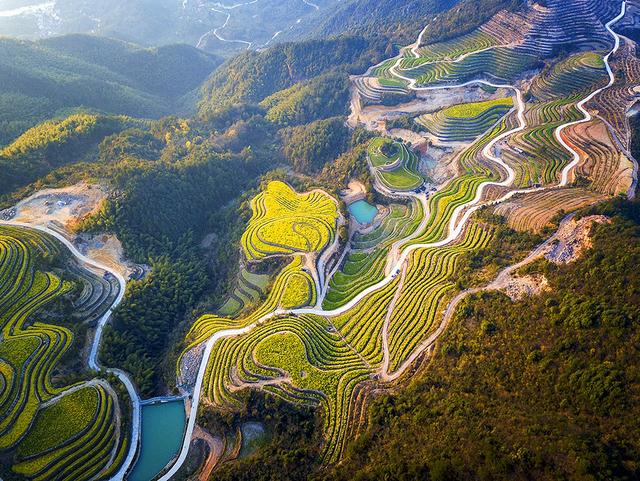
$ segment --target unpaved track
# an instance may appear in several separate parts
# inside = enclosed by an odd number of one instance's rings
[[[555,234],[537,247],[523,260],[502,270],[492,282],[483,287],[468,289],[461,292],[452,299],[446,309],[440,324],[434,333],[418,347],[410,357],[393,373],[383,372],[383,378],[388,381],[394,381],[400,377],[426,350],[434,346],[438,339],[446,329],[454,315],[459,304],[468,296],[482,292],[502,290],[506,285],[512,274],[519,269],[541,258],[548,247],[557,237],[563,226],[573,218],[575,214],[570,214],[563,219]]]
[[[407,267],[406,263],[400,274],[400,280],[393,298],[388,308],[388,311],[385,317],[383,325],[382,334],[383,360],[380,375],[382,381],[387,382],[391,380],[388,375],[390,360],[390,355],[388,337],[389,326],[396,304],[399,299],[403,289],[406,276]]]
[[[205,441],[209,448],[209,453],[205,461],[203,469],[198,477],[198,481],[209,481],[211,474],[219,462],[224,452],[225,444],[223,440],[218,437],[214,437],[206,431],[198,427],[194,432],[196,436]]]
[[[428,87],[415,87],[416,80],[402,76],[397,71],[401,58],[390,70],[396,76],[409,82],[409,88],[416,91],[457,88],[477,84],[481,84],[513,91],[516,98],[518,126],[493,139],[482,151],[485,156],[506,171],[507,175],[506,179],[500,182],[489,181],[479,185],[477,194],[471,201],[455,209],[449,224],[447,237],[441,241],[424,244],[414,244],[406,248],[390,273],[380,282],[364,290],[352,300],[339,308],[329,311],[318,308],[311,308],[291,310],[276,310],[264,316],[255,323],[243,328],[218,331],[207,341],[194,389],[192,406],[189,414],[188,425],[180,454],[176,462],[159,481],[168,481],[177,473],[187,457],[196,419],[205,374],[214,344],[219,339],[246,334],[262,323],[280,316],[310,314],[328,317],[338,316],[353,308],[368,295],[386,286],[395,278],[394,273],[402,268],[408,256],[415,250],[445,246],[456,240],[464,230],[472,214],[484,205],[494,205],[505,201],[517,194],[523,194],[545,190],[552,187],[514,190],[491,202],[480,203],[485,189],[490,186],[510,187],[515,177],[514,170],[501,159],[493,154],[493,149],[496,144],[507,137],[525,129],[527,125],[524,114],[525,106],[521,91],[515,86],[507,84],[496,84],[483,80],[474,80],[458,85],[447,85]],[[591,120],[591,114],[584,108],[584,104],[613,84],[614,78],[609,62],[610,56],[617,51],[620,44],[620,37],[610,27],[623,17],[626,11],[626,0],[622,1],[620,14],[606,24],[606,28],[614,38],[614,47],[604,58],[610,81],[607,85],[594,91],[591,95],[576,104],[585,117],[581,120],[567,123],[557,128],[554,134],[562,146],[566,148],[573,156],[573,161],[563,169],[559,184],[551,188],[566,187],[572,169],[578,164],[580,158],[578,153],[564,141],[561,134],[564,128]],[[388,380],[394,380],[401,376],[425,350],[432,346],[443,332],[457,305],[462,299],[474,291],[466,291],[457,295],[449,305],[445,313],[444,320],[439,326],[394,373],[385,375]],[[417,50],[425,30],[410,50],[417,56]]]

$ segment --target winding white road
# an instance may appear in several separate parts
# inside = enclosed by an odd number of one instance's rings
[[[202,48],[204,42],[208,36],[213,35],[219,40],[223,42],[230,43],[239,43],[247,45],[247,49],[251,48],[252,43],[244,40],[234,39],[227,39],[223,37],[219,34],[219,30],[226,28],[231,18],[231,14],[222,10],[213,7],[209,7],[211,11],[225,15],[227,16],[224,22],[221,26],[217,27],[201,36],[195,48]],[[244,4],[240,4],[229,7],[225,7],[219,4],[220,8],[233,9],[245,5],[256,3],[259,0],[254,0]]]
[[[393,267],[382,281],[360,292],[354,299],[337,309],[326,311],[320,308],[321,302],[314,308],[290,310],[277,310],[264,316],[255,323],[243,328],[219,331],[206,341],[206,345],[197,375],[186,431],[180,453],[169,471],[161,477],[159,481],[168,481],[179,471],[187,457],[195,425],[207,367],[214,345],[219,339],[246,334],[262,323],[279,316],[310,314],[328,317],[338,316],[353,308],[367,296],[389,284],[403,267],[409,255],[416,250],[444,246],[456,240],[463,231],[471,215],[482,206],[503,202],[517,194],[536,192],[546,188],[514,190],[494,201],[481,203],[484,190],[490,186],[510,187],[515,179],[515,173],[511,167],[493,153],[495,145],[507,137],[525,129],[527,125],[524,114],[525,106],[521,91],[513,85],[497,84],[483,80],[474,80],[458,85],[449,85],[426,87],[416,87],[416,80],[405,77],[397,70],[402,59],[398,58],[397,63],[389,70],[397,77],[409,82],[409,88],[416,91],[457,88],[475,84],[481,84],[513,91],[516,99],[518,126],[494,138],[483,150],[484,156],[498,165],[507,173],[506,178],[499,182],[491,181],[480,184],[475,197],[467,203],[456,208],[449,222],[448,235],[438,242],[411,245],[406,247]],[[11,221],[2,221],[0,224],[36,229],[52,236],[65,245],[74,256],[85,265],[109,272],[117,278],[120,285],[120,291],[111,308],[99,321],[88,361],[90,369],[101,370],[97,357],[104,326],[110,321],[113,309],[119,305],[124,296],[126,281],[122,276],[108,267],[81,254],[71,242],[59,233],[46,227]],[[554,133],[559,143],[572,154],[573,160],[562,171],[559,187],[567,185],[571,171],[579,163],[580,155],[562,138],[562,132],[571,126],[590,121],[592,116],[583,106],[599,93],[613,85],[615,79],[608,60],[619,48],[620,38],[610,27],[625,15],[627,2],[623,0],[620,14],[606,24],[606,28],[614,38],[614,46],[604,59],[610,82],[576,104],[585,118],[559,126]],[[115,369],[104,369],[117,376],[126,387],[133,403],[132,438],[127,458],[112,480],[122,480],[134,459],[140,436],[140,399],[133,383],[125,372]],[[442,323],[437,330],[393,373],[385,373],[385,379],[396,379],[431,345],[444,330],[446,324]],[[419,56],[418,50],[424,29],[411,50],[415,56]],[[326,294],[325,282],[321,282],[320,299]]]
[[[186,432],[181,451],[174,465],[159,481],[169,481],[178,471],[186,459],[195,425],[204,378],[214,344],[219,339],[246,334],[262,323],[279,316],[311,314],[328,317],[338,316],[353,308],[367,296],[391,283],[401,270],[409,255],[416,250],[445,246],[456,240],[463,231],[471,215],[482,206],[501,203],[517,194],[530,193],[548,189],[566,186],[572,169],[579,163],[580,156],[562,137],[562,133],[566,128],[592,120],[591,115],[583,106],[602,91],[612,86],[615,79],[608,60],[619,48],[621,37],[610,27],[625,16],[626,8],[626,0],[622,0],[620,14],[604,25],[614,39],[614,48],[603,58],[610,78],[608,84],[594,91],[587,97],[578,103],[577,108],[585,115],[583,119],[567,123],[557,128],[554,134],[559,143],[572,154],[574,160],[563,169],[558,185],[553,187],[513,190],[496,200],[480,204],[485,189],[490,186],[510,187],[515,179],[515,173],[511,167],[494,154],[494,148],[497,143],[510,136],[525,129],[527,124],[524,114],[525,108],[522,93],[516,86],[507,84],[497,84],[484,80],[473,80],[457,85],[446,85],[427,87],[416,87],[416,80],[403,76],[397,70],[402,59],[401,55],[390,70],[395,76],[409,82],[409,88],[416,91],[458,88],[475,84],[481,84],[513,91],[516,98],[518,126],[501,134],[488,143],[483,150],[484,156],[498,165],[507,173],[506,178],[501,182],[490,181],[479,184],[476,196],[471,201],[456,208],[449,223],[447,238],[437,242],[409,245],[402,253],[399,259],[383,280],[359,293],[354,299],[339,308],[327,311],[318,307],[292,310],[276,310],[264,316],[255,323],[240,329],[232,329],[216,332],[207,342],[196,380],[191,408]],[[408,359],[393,373],[383,372],[383,378],[387,380],[395,380],[410,367],[421,354],[435,342],[445,329],[447,323],[443,322],[425,342],[420,345]],[[419,56],[418,50],[424,29],[410,51],[416,56]],[[457,303],[453,302],[449,307],[449,312]]]
[[[305,4],[313,8],[317,11],[321,10],[320,9],[320,7],[316,4],[308,0],[302,0],[304,4]]]
[[[98,362],[98,353],[104,328],[111,318],[113,310],[120,304],[124,297],[126,286],[126,281],[123,276],[109,267],[82,254],[68,239],[58,232],[44,226],[8,220],[10,221],[0,221],[0,225],[26,228],[40,231],[53,237],[65,246],[78,261],[86,266],[108,272],[117,279],[120,287],[118,295],[108,310],[100,319],[98,323],[88,359],[88,365],[90,369],[98,371],[102,369]],[[111,479],[115,481],[123,480],[126,473],[133,462],[139,442],[141,418],[140,399],[133,382],[123,370],[106,368],[103,370],[114,375],[125,385],[132,402],[132,425],[131,440],[126,458],[119,470]]]
[[[10,9],[0,10],[0,18],[9,18],[29,15],[33,15],[51,12],[55,6],[55,1],[50,1],[44,3],[19,7]]]
[[[226,19],[222,25],[211,30],[202,35],[198,41],[196,48],[202,48],[205,40],[211,35],[215,36],[219,40],[226,43],[239,43],[247,46],[247,50],[251,48],[255,42],[251,42],[239,39],[231,39],[223,37],[219,32],[226,28],[231,18],[231,14],[229,11],[245,6],[257,3],[260,0],[251,0],[244,3],[238,3],[231,5],[226,5],[217,1],[213,7],[209,7],[210,11],[226,15]],[[266,43],[257,46],[258,50],[268,46],[279,36],[283,33],[283,29],[275,32],[272,36]],[[302,0],[304,4],[318,11],[320,10],[320,7],[316,4],[308,0]],[[186,0],[183,4],[183,8],[186,8]],[[294,28],[292,24],[289,28],[290,29]],[[297,23],[301,22],[299,18]]]

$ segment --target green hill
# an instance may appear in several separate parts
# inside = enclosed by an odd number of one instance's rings
[[[111,116],[84,114],[76,114],[60,120],[47,121],[28,130],[9,145],[0,150],[0,195],[5,195],[47,174],[58,167],[88,159],[92,152],[97,154],[97,147],[104,137],[130,127],[142,124],[142,122],[123,116]]]
[[[638,480],[640,383],[638,339],[640,335],[638,320],[638,274],[626,267],[640,260],[639,204],[617,201],[601,209],[608,214],[617,213],[611,224],[595,227],[593,245],[578,262],[558,267],[542,262],[531,269],[546,274],[550,288],[541,295],[512,302],[503,294],[480,294],[462,303],[430,362],[403,392],[379,397],[372,406],[368,430],[350,444],[345,462],[316,479],[326,481],[405,479],[473,481],[482,480]],[[219,475],[218,480],[232,479]]]
[[[260,53],[250,52],[237,56],[215,72],[203,86],[200,112],[204,117],[209,116],[222,106],[243,103],[257,103],[276,92],[291,87],[295,84],[318,76],[331,69],[344,68],[358,62],[371,50],[369,41],[359,37],[341,37],[328,40],[314,40],[302,42],[280,44]]]
[[[326,15],[319,23],[313,35],[335,35],[347,31],[372,34],[381,34],[398,37],[398,33],[405,40],[414,40],[417,34],[424,25],[425,17],[435,15],[454,6],[460,0],[349,0],[340,3],[334,11]]]
[[[262,101],[259,105],[267,110],[266,119],[281,125],[295,125],[307,123],[319,118],[330,117],[336,115],[347,115],[349,102],[349,80],[347,75],[335,72],[331,72],[307,81],[298,83],[291,87],[275,93]]]
[[[111,72],[123,76],[132,87],[151,93],[169,98],[176,98],[199,86],[202,82],[221,61],[216,57],[184,44],[169,45],[151,49],[142,48],[137,45],[107,38],[81,35],[69,35],[40,41],[41,45],[65,55],[106,68]]]
[[[154,118],[185,109],[183,97],[198,86],[221,63],[217,57],[206,54],[186,45],[179,45],[148,49],[120,41],[89,36],[75,35],[34,42],[0,39],[0,83],[3,87],[0,97],[0,145],[7,143],[38,122],[83,107],[111,113]]]
[[[498,11],[504,9],[513,9],[525,3],[521,0],[348,0],[339,3],[334,10],[324,12],[314,20],[312,28],[302,25],[296,33],[299,38],[324,37],[348,32],[369,37],[381,36],[393,41],[405,43],[413,42],[420,31],[428,24],[429,28],[425,31],[424,40],[432,41],[448,39],[467,33],[486,21]]]

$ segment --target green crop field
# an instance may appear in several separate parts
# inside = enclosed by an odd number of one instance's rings
[[[413,200],[409,205],[391,204],[390,212],[376,229],[367,234],[357,234],[353,240],[352,247],[341,268],[331,279],[329,289],[323,303],[324,309],[334,309],[349,301],[362,290],[379,281],[384,277],[385,259],[392,245],[415,232],[424,215],[422,204]]]
[[[479,50],[499,45],[498,39],[482,31],[477,30],[473,32],[448,41],[422,46],[419,50],[419,58],[407,58],[403,61],[402,68],[408,68],[424,62],[446,61],[456,59],[463,55],[478,51]]]
[[[480,102],[460,104],[444,109],[443,112],[447,117],[458,119],[467,119],[474,118],[484,113],[488,110],[494,107],[507,107],[511,108],[513,105],[513,101],[511,97],[506,98],[491,100]]]
[[[16,228],[0,227],[0,317],[2,332],[0,340],[0,383],[3,387],[0,399],[0,449],[16,452],[12,470],[26,479],[49,480],[88,480],[112,465],[111,455],[125,442],[124,436],[116,433],[116,404],[112,395],[102,384],[89,385],[57,386],[52,381],[52,374],[74,342],[72,329],[38,321],[39,313],[47,306],[69,294],[73,285],[41,267],[46,256],[48,263],[62,263],[66,255],[53,239],[34,231]],[[78,390],[66,393],[71,386]]]
[[[421,115],[414,120],[443,141],[460,142],[470,141],[478,137],[494,126],[498,122],[513,108],[513,101],[510,97],[479,102],[459,104],[440,110],[433,114]]]
[[[474,225],[467,230],[463,239],[447,247],[418,250],[411,258],[404,283],[399,276],[345,312],[331,317],[311,314],[297,314],[289,311],[315,304],[317,295],[312,274],[303,264],[304,256],[294,250],[288,251],[293,260],[274,279],[272,288],[261,305],[237,318],[206,315],[197,320],[188,336],[188,350],[199,345],[216,333],[231,329],[245,328],[247,332],[241,336],[223,338],[216,342],[208,364],[204,392],[212,405],[225,409],[238,407],[242,401],[238,394],[243,389],[260,388],[292,402],[319,406],[324,412],[324,462],[331,463],[338,459],[345,445],[355,407],[356,392],[364,381],[372,379],[383,367],[385,350],[382,340],[386,319],[391,319],[388,329],[389,357],[387,365],[396,370],[429,334],[445,304],[456,288],[449,280],[456,271],[458,255],[485,247],[492,233],[480,225]],[[456,180],[440,195],[434,196],[423,232],[417,231],[425,215],[422,204],[417,201],[391,205],[388,215],[370,233],[354,236],[351,251],[330,281],[328,293],[323,304],[324,309],[334,309],[343,305],[364,289],[383,278],[390,249],[407,243],[409,239],[436,239],[442,237],[453,208],[472,197],[478,184],[487,178],[475,172]],[[403,144],[376,139],[370,144],[371,168],[396,170],[416,168],[417,158]],[[477,168],[473,157],[484,143],[507,127],[501,125],[482,138],[470,152],[467,164],[472,170]],[[266,246],[272,244],[271,231],[263,231],[266,235],[260,239]],[[382,145],[390,152],[391,159],[382,153]],[[425,314],[414,320],[416,308]],[[269,184],[269,192],[285,184],[273,186]],[[244,239],[253,227],[253,218]],[[284,190],[290,196],[292,192],[287,186]],[[278,232],[280,238],[288,233]],[[279,315],[270,314],[279,309]]]
[[[313,12],[314,21],[264,33],[264,41],[237,36],[237,7],[273,4],[276,18],[288,2],[256,2],[226,6],[184,0],[177,9],[196,8],[220,25],[192,32],[194,48],[184,65],[201,64],[202,73],[168,67],[163,59],[173,51],[153,42],[113,71],[113,49],[77,36],[14,42],[6,38],[4,67],[17,66],[16,89],[0,94],[17,111],[1,117],[0,222],[0,481],[108,481],[134,477],[128,462],[145,458],[149,404],[186,409],[187,422],[175,431],[179,456],[151,456],[172,466],[148,479],[472,479],[581,479],[638,478],[637,445],[624,439],[637,386],[636,372],[614,364],[630,353],[597,352],[593,366],[578,362],[590,356],[593,331],[606,327],[623,341],[637,308],[620,297],[627,316],[602,316],[601,326],[581,312],[585,276],[577,276],[575,300],[557,285],[581,269],[580,262],[556,266],[546,262],[582,254],[589,263],[612,227],[621,239],[633,238],[634,205],[624,199],[636,195],[638,121],[631,116],[640,84],[637,2],[593,0],[365,1],[297,1],[292,20]],[[576,392],[549,392],[531,412],[544,413],[557,406],[567,420],[561,427],[521,422],[522,406],[506,411],[500,405],[532,398],[510,389],[516,369],[501,372],[496,352],[514,353],[507,364],[536,380],[523,387],[533,392],[557,374],[555,341],[565,332],[576,342],[574,370],[563,367]],[[134,271],[128,284],[57,240],[66,235],[87,257],[119,252],[110,262]],[[98,114],[103,111],[137,114],[126,97],[164,101],[143,120]],[[109,101],[89,102],[100,86],[116,88],[129,70],[138,72],[124,91]],[[513,328],[520,321],[510,301],[537,314],[541,331]],[[23,0],[12,0],[8,16],[51,17],[51,8],[22,9]],[[74,74],[98,60],[107,78],[96,84]],[[233,57],[218,60],[209,54],[223,44],[235,45]],[[609,265],[634,265],[627,256],[603,251]],[[376,215],[366,224],[357,213],[365,204]],[[27,217],[47,228],[15,228]],[[531,444],[565,447],[557,452],[537,451]],[[142,68],[151,58],[164,79]],[[525,431],[499,430],[505,418]],[[38,51],[58,54],[39,67]],[[59,84],[54,97],[43,88],[53,79]],[[77,93],[72,104],[63,100],[63,90]],[[528,330],[532,341],[512,346]],[[562,239],[575,225],[575,243]],[[555,475],[558,459],[568,472]],[[306,30],[318,38],[301,39]]]
[[[379,138],[372,139],[369,148],[368,153],[370,161],[373,167],[380,167],[394,164],[400,158],[400,147],[398,143],[395,143],[389,139],[382,137],[377,137]],[[391,155],[385,155],[381,150],[384,146],[392,152],[394,153]]]
[[[403,144],[396,142],[392,142],[387,139],[379,138],[371,140],[368,153],[371,165],[374,169],[375,174],[379,181],[386,187],[392,190],[407,191],[415,189],[421,186],[424,182],[424,178],[418,169],[419,160],[417,155]],[[389,157],[383,153],[382,148],[384,145],[393,152],[393,156]]]
[[[51,405],[40,410],[29,433],[21,443],[18,450],[19,457],[28,458],[45,451],[52,446],[60,445],[83,432],[95,418],[99,405],[99,393],[95,387],[87,387],[64,396],[58,401]],[[58,423],[58,420],[67,415],[65,423]],[[57,425],[57,430],[51,429],[51,425]]]
[[[336,203],[328,196],[318,191],[300,195],[283,182],[270,182],[265,190],[253,199],[252,204],[253,215],[241,240],[247,259],[256,260],[272,255],[286,255],[297,252],[318,252],[334,240],[335,225],[338,214]]]
[[[268,275],[251,273],[244,267],[238,275],[237,284],[235,288],[227,300],[218,310],[219,314],[225,316],[234,316],[240,313],[244,309],[253,305],[264,295],[269,282],[270,276]]]

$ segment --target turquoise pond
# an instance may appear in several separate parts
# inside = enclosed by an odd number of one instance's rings
[[[142,405],[141,451],[133,469],[127,477],[128,481],[151,481],[178,453],[182,444],[186,420],[184,402],[180,400],[161,403]]]
[[[360,224],[367,224],[371,223],[377,214],[379,210],[374,206],[363,200],[359,200],[349,205],[348,209],[351,214]]]

